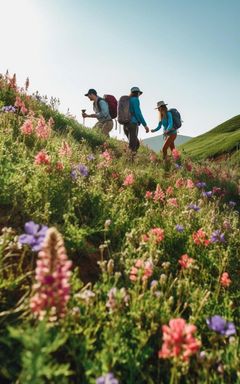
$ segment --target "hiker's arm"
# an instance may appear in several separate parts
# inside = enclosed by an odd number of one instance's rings
[[[138,98],[134,98],[133,108],[134,112],[134,115],[139,123],[140,123],[145,127],[147,127],[147,123],[146,123],[144,118],[141,112],[140,107],[139,99]]]
[[[90,114],[82,113],[82,117],[85,118],[97,118],[97,115],[95,114]]]
[[[155,132],[161,129],[162,123],[161,121],[160,121],[157,127],[157,128],[151,130],[151,132]]]
[[[173,128],[173,121],[172,114],[169,112],[167,112],[167,117],[168,115],[167,122],[168,120],[168,125],[166,129],[166,132],[168,132],[172,130]]]

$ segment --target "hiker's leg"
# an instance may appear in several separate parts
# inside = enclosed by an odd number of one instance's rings
[[[170,136],[167,136],[164,143],[162,150],[163,154],[163,159],[166,159],[167,157],[167,151],[170,146],[171,140],[170,141]]]
[[[138,125],[136,124],[131,123],[130,125],[129,123],[129,146],[132,151],[136,153],[138,149],[140,144],[137,136],[138,134]]]
[[[169,147],[170,145],[171,152],[174,148],[175,150],[175,143],[174,142],[177,136],[176,134],[172,134],[171,136],[170,134],[170,139],[171,139],[170,143]]]
[[[109,132],[112,130],[113,126],[113,120],[108,120],[110,121],[106,121],[102,123],[102,131],[105,136],[109,137]]]

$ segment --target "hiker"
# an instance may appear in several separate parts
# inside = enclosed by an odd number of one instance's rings
[[[140,145],[140,143],[138,137],[138,130],[141,123],[144,127],[147,134],[149,131],[149,129],[145,121],[140,108],[139,96],[143,93],[138,87],[132,87],[130,93],[129,99],[129,103],[130,121],[125,124],[124,125],[124,132],[127,137],[129,141],[129,148],[131,151],[133,156],[135,155]],[[120,100],[119,103],[120,105]]]
[[[164,103],[164,101],[159,101],[157,104],[157,108],[156,108],[159,112],[160,120],[158,125],[157,128],[151,130],[151,132],[155,132],[161,129],[162,125],[164,130],[163,133],[164,137],[165,135],[165,139],[164,144],[162,149],[163,153],[163,159],[166,160],[167,158],[167,152],[169,147],[172,151],[175,147],[175,146],[174,142],[177,136],[177,129],[174,128],[173,118],[172,114],[169,110],[168,112],[167,104]]]
[[[96,118],[98,121],[93,128],[97,128],[101,130],[101,131],[105,136],[109,137],[109,132],[112,130],[113,126],[113,121],[111,115],[110,116],[109,106],[107,102],[104,98],[100,98],[97,94],[97,91],[94,89],[89,89],[89,91],[85,94],[89,99],[89,100],[93,101],[93,109],[95,113],[91,114],[88,114],[85,112],[82,113],[82,117],[85,119],[86,118]]]

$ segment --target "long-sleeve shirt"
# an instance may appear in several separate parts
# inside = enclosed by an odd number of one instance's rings
[[[94,111],[99,122],[102,122],[107,121],[112,119],[110,115],[109,110],[108,104],[104,99],[98,98],[95,104],[95,102],[94,101],[93,107]]]
[[[141,111],[140,106],[139,98],[137,97],[130,97],[130,112],[132,116],[131,119],[131,123],[138,124],[138,125],[142,124],[145,128],[147,125]]]
[[[166,134],[177,134],[177,130],[173,128],[173,120],[171,112],[168,111],[167,114],[167,119],[166,117],[161,120],[158,125],[157,128],[153,129],[152,132],[155,132],[161,129],[162,125],[163,127],[163,133]]]

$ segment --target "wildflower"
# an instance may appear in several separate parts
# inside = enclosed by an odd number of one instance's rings
[[[91,161],[95,159],[95,156],[93,154],[89,154],[88,156],[87,154],[87,160]]]
[[[151,240],[149,239],[153,240],[156,243],[160,243],[164,238],[164,230],[162,228],[156,227],[149,230],[148,235],[143,235],[143,239],[145,242]]]
[[[178,207],[178,203],[176,198],[170,198],[167,200],[167,204],[170,206]]]
[[[135,262],[135,266],[132,267],[130,273],[130,280],[132,281],[136,281],[138,277],[138,276],[142,276],[142,279],[143,281],[148,279],[148,278],[152,276],[153,272],[153,264],[149,261],[144,262],[140,259],[139,259]]]
[[[50,163],[50,156],[44,151],[46,150],[43,150],[39,152],[35,157],[35,158],[34,164],[37,165],[42,165],[40,164],[49,165]]]
[[[64,164],[62,162],[58,161],[57,161],[56,165],[56,169],[60,171],[64,169]]]
[[[193,167],[192,168],[192,164],[190,163],[186,163],[186,167],[187,171],[191,172]]]
[[[193,233],[192,238],[193,236],[193,240],[196,245],[203,245],[208,246],[210,242],[211,241],[207,239],[207,235],[206,234],[201,227],[197,232]]]
[[[228,322],[220,316],[219,315],[215,315],[208,319],[206,321],[209,328],[210,329],[220,334],[228,337],[233,335],[236,334],[236,329],[234,323],[230,322]]]
[[[179,160],[181,155],[180,154],[180,153],[175,147],[172,151],[172,155],[175,161]]]
[[[185,320],[181,318],[171,319],[169,322],[169,326],[165,325],[162,326],[163,336],[163,343],[162,348],[158,355],[160,359],[161,358],[174,358],[176,357],[184,361],[189,361],[189,358],[199,350],[201,343],[193,336],[197,329],[194,325],[186,324]]]
[[[188,207],[188,209],[191,209],[197,212],[198,211],[200,210],[200,207],[195,204],[189,204]]]
[[[202,189],[206,187],[206,183],[204,182],[198,182],[195,184],[197,188]]]
[[[96,384],[119,384],[119,382],[114,376],[112,373],[109,373],[96,379]]]
[[[105,222],[104,227],[106,229],[108,229],[112,222],[111,219],[107,219]]]
[[[102,156],[107,162],[111,162],[112,161],[112,157],[108,150],[106,150],[101,154],[101,158]]]
[[[85,165],[81,164],[80,164],[76,166],[75,166],[71,173],[71,175],[73,179],[77,179],[77,178],[80,174],[85,177],[87,177],[89,173],[88,170],[88,169]]]
[[[228,273],[226,272],[225,272],[221,275],[220,282],[223,287],[227,287],[230,286],[230,285],[232,282],[230,278]]]
[[[123,184],[125,186],[129,186],[133,184],[134,182],[134,178],[133,174],[130,174],[126,176],[124,181]]]
[[[154,202],[161,201],[163,201],[165,197],[165,194],[159,184],[158,183],[156,189],[154,193],[154,199],[153,197]]]
[[[215,230],[212,234],[210,240],[211,243],[223,243],[225,242],[225,238],[223,232],[222,234],[220,230]]]
[[[213,192],[211,191],[203,191],[202,194],[204,197],[211,198],[213,194]]]
[[[119,306],[121,307],[128,304],[130,298],[125,288],[121,288],[119,291],[116,287],[112,287],[108,293],[108,300],[106,304],[106,307],[110,309],[111,312]]]
[[[150,161],[154,162],[158,159],[157,158],[156,154],[152,152],[153,153],[150,153],[149,157]]]
[[[54,314],[54,320],[65,316],[66,311],[66,307],[70,297],[70,285],[69,281],[71,274],[70,270],[72,262],[68,260],[62,237],[55,228],[50,228],[47,232],[42,248],[38,255],[37,265],[35,273],[35,277],[36,283],[33,287],[33,295],[30,300],[30,307],[35,316],[41,320],[48,314]]]
[[[24,226],[25,234],[20,235],[19,238],[19,243],[22,244],[27,244],[31,246],[32,251],[36,251],[38,252],[42,247],[43,242],[45,238],[48,227],[34,223],[33,221],[28,221],[30,222],[26,222]]]
[[[33,126],[32,121],[31,119],[27,119],[23,124],[20,129],[21,133],[25,135],[30,135],[32,134],[34,129]]]
[[[195,188],[193,187],[195,186],[192,180],[191,179],[187,179],[187,182],[186,187],[189,189]]]
[[[180,264],[183,269],[187,269],[193,264],[194,260],[194,259],[189,257],[187,254],[183,254],[185,255],[182,255],[178,261],[179,265]]]
[[[114,179],[118,179],[119,178],[119,174],[115,172],[112,173],[112,178]]]
[[[178,232],[182,233],[184,231],[184,227],[181,225],[177,224],[175,228]]]
[[[183,178],[180,178],[176,180],[175,184],[176,188],[179,188],[184,186],[185,182]]]
[[[153,194],[151,191],[146,191],[145,198],[147,199],[151,199]]]
[[[71,147],[69,145],[66,141],[62,141],[61,147],[58,152],[59,156],[67,157],[71,157],[72,151]]]
[[[235,207],[237,203],[234,201],[229,201],[229,206],[233,208]]]
[[[44,118],[44,117],[41,116],[38,120],[37,123],[35,130],[36,136],[41,139],[46,139],[50,136],[51,130],[51,124],[47,124]]]
[[[182,168],[182,166],[180,164],[176,163],[175,164],[175,168],[178,169]]]
[[[214,187],[212,188],[213,194],[221,196],[222,195],[224,195],[224,191],[219,187]]]
[[[13,106],[11,105],[7,106],[5,106],[1,108],[1,111],[7,113],[11,113],[9,112],[15,113],[17,109]]]
[[[169,186],[166,191],[166,196],[172,196],[174,191],[173,187],[171,186]]]
[[[84,289],[86,290],[80,292],[76,294],[75,293],[75,298],[79,298],[85,301],[87,305],[88,305],[91,300],[92,299],[96,296],[94,292],[88,289]]]

